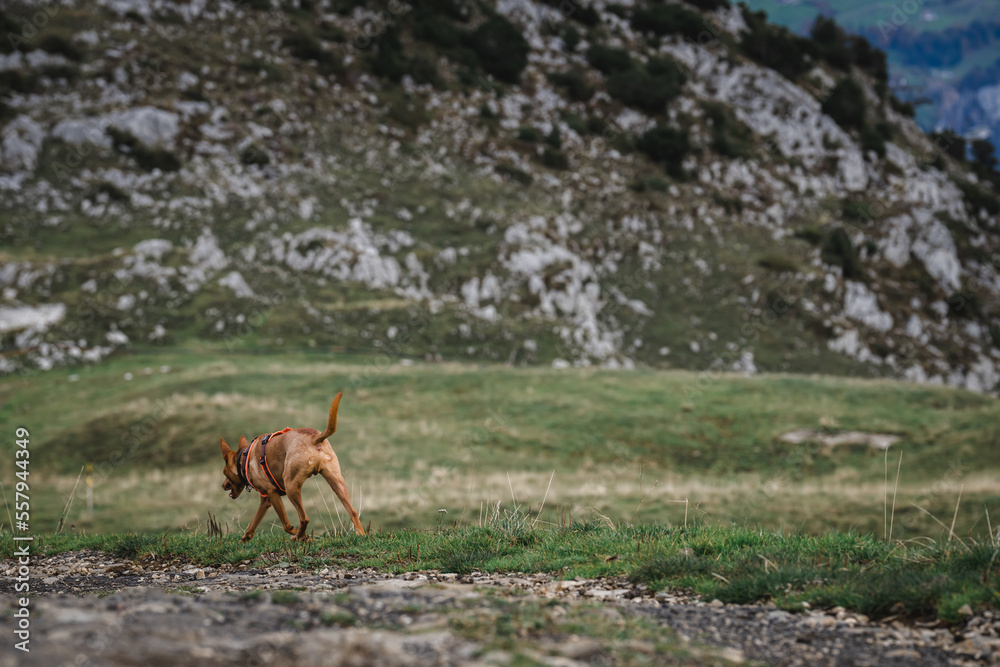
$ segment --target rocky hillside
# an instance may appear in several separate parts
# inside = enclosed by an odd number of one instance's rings
[[[1000,205],[992,185],[927,138],[886,91],[884,59],[863,40],[820,42],[799,38],[724,0],[606,4],[521,0],[389,0],[247,0],[243,2],[144,0],[66,1],[57,5],[7,3],[0,66],[2,145],[0,152],[0,370],[10,373],[98,359],[120,348],[161,345],[238,349],[309,347],[383,352],[387,355],[552,364],[659,365],[704,369],[880,374],[991,391],[1000,379],[999,258],[993,255]]]

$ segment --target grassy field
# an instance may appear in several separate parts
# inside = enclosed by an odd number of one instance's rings
[[[553,529],[537,529],[534,516],[509,507],[486,518],[480,526],[426,530],[378,531],[364,537],[342,532],[297,545],[278,535],[263,534],[243,545],[233,535],[224,538],[190,534],[61,536],[44,537],[36,545],[35,553],[50,554],[85,548],[102,550],[122,558],[180,560],[205,565],[251,563],[261,566],[294,563],[304,568],[369,567],[396,573],[433,568],[446,572],[550,572],[562,578],[624,576],[655,589],[690,589],[710,600],[737,603],[772,601],[783,609],[844,607],[874,617],[939,618],[946,622],[959,621],[964,604],[974,609],[1000,608],[1000,594],[995,582],[1000,573],[996,544],[974,541],[889,543],[852,532],[836,532],[817,537],[746,528],[634,526],[617,528],[595,522],[570,524]],[[0,556],[11,557],[15,543],[6,535],[0,537]]]
[[[331,397],[343,389],[339,430],[332,440],[363,523],[386,529],[475,524],[500,501],[537,512],[544,501],[540,526],[566,524],[573,520],[603,520],[612,524],[733,525],[814,533],[851,529],[884,537],[891,520],[894,538],[945,537],[954,515],[956,535],[982,537],[1000,514],[1000,449],[996,448],[997,399],[961,391],[888,382],[796,376],[741,376],[667,371],[552,370],[449,364],[403,364],[394,357],[348,357],[333,354],[245,355],[175,353],[119,356],[105,364],[0,381],[0,431],[11,437],[19,425],[30,430],[32,525],[37,532],[54,532],[66,507],[64,530],[82,532],[198,530],[211,511],[233,534],[245,528],[257,504],[246,494],[234,503],[223,490],[218,443],[288,426],[323,426]],[[887,453],[859,445],[826,449],[810,442],[794,446],[778,440],[781,434],[802,428],[892,433],[902,438]],[[318,533],[342,528],[345,518],[329,489],[316,478],[303,488],[307,510]],[[94,464],[93,512],[86,511],[86,483],[76,479],[87,462]],[[8,503],[12,503],[13,455],[0,462]],[[280,532],[271,513],[259,530]]]

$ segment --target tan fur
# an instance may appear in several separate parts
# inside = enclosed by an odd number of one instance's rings
[[[365,534],[358,515],[352,505],[337,457],[327,438],[336,431],[337,414],[342,392],[334,398],[329,412],[327,429],[322,432],[312,428],[298,428],[273,436],[266,445],[267,465],[273,475],[280,481],[297,512],[300,522],[297,532],[289,520],[277,488],[272,484],[260,465],[260,440],[255,441],[249,456],[249,478],[253,485],[267,496],[262,498],[255,514],[241,541],[250,540],[270,506],[274,508],[286,532],[293,535],[295,540],[304,541],[308,539],[306,532],[309,521],[303,506],[301,490],[305,480],[317,474],[322,475],[345,507],[358,534]],[[238,451],[232,451],[224,439],[220,439],[222,453],[225,460],[223,489],[229,491],[232,498],[237,498],[244,488],[237,471],[238,452],[250,444],[245,436],[241,436]]]

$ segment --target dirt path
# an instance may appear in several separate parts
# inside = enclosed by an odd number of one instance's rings
[[[321,665],[505,665],[519,659],[554,665],[597,664],[729,664],[747,661],[778,665],[1000,665],[1000,619],[977,614],[957,630],[878,622],[844,612],[792,614],[766,606],[736,606],[702,602],[682,594],[657,594],[619,579],[557,581],[546,575],[465,575],[429,572],[392,576],[370,570],[305,572],[291,565],[254,570],[245,565],[203,568],[176,561],[130,562],[87,551],[50,557],[32,565],[31,653],[14,650],[10,631],[0,647],[0,665],[172,665],[176,664]],[[0,603],[8,626],[15,603],[13,564],[5,561]]]

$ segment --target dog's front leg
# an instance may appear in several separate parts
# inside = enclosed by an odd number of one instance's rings
[[[254,535],[257,527],[263,518],[271,504],[271,501],[269,497],[262,497],[256,512],[241,541],[249,541]]]
[[[286,533],[293,535],[295,535],[295,530],[289,520],[280,495],[276,491],[268,492],[268,497],[275,510],[278,515],[281,522]]]

